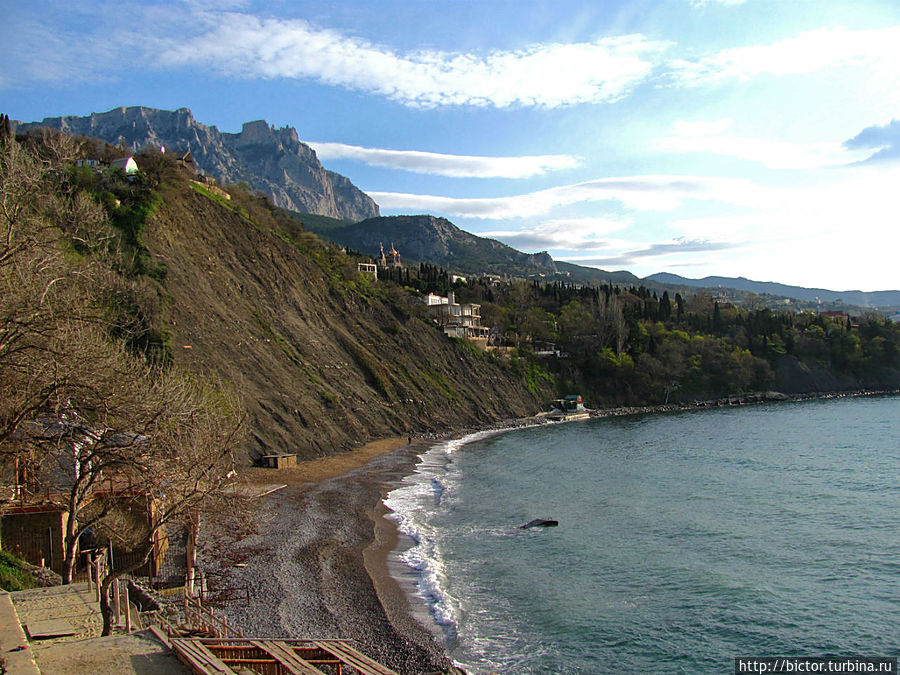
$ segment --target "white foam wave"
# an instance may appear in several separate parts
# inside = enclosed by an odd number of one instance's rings
[[[400,485],[389,493],[382,502],[392,512],[389,516],[396,522],[398,530],[413,541],[414,545],[397,557],[416,575],[415,596],[428,606],[432,619],[449,643],[455,642],[460,607],[458,599],[452,596],[447,585],[440,530],[434,523],[453,500],[460,476],[453,459],[453,454],[465,445],[502,432],[506,429],[477,432],[461,438],[447,441],[434,446],[421,455],[414,473],[404,478]]]

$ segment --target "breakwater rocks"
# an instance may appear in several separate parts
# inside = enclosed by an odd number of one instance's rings
[[[477,427],[455,427],[435,432],[425,432],[411,435],[411,439],[419,439],[431,441],[451,440],[461,438],[470,434],[494,431],[504,431],[551,423],[555,423],[557,421],[541,415],[531,417],[513,418],[487,423]]]
[[[849,398],[900,394],[900,390],[881,390],[875,391],[827,392],[818,392],[790,395],[772,391],[751,393],[707,400],[683,403],[642,406],[620,407],[590,410],[591,417],[607,417],[681,411],[699,408],[709,408],[754,405],[778,402],[794,402],[812,400]]]
[[[816,392],[790,395],[774,391],[748,393],[707,400],[643,406],[623,406],[588,410],[590,418],[597,418],[684,411],[700,408],[710,408],[757,405],[769,403],[879,396],[900,395],[900,389],[870,391],[862,390],[838,392]],[[474,428],[466,427],[451,428],[438,432],[428,432],[412,435],[411,438],[435,441],[457,439],[477,432],[503,431],[574,420],[558,420],[540,414],[535,416],[502,420]]]

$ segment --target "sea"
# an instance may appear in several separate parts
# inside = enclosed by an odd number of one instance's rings
[[[898,656],[900,642],[900,396],[868,396],[601,418],[479,434],[438,444],[422,455],[418,468],[385,498],[407,543],[395,552],[395,566],[445,644],[452,659],[470,673],[530,674],[619,673],[733,673],[735,657],[784,656]],[[557,527],[519,528],[535,518],[558,520]]]

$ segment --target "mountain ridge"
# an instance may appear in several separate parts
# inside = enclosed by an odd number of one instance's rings
[[[821,301],[830,304],[842,304],[858,308],[888,309],[900,308],[900,291],[837,291],[788,285],[775,282],[759,282],[740,277],[712,276],[696,280],[669,273],[658,273],[641,278],[627,271],[608,271],[553,259],[547,251],[531,254],[517,250],[497,240],[479,236],[461,229],[446,218],[429,215],[382,216],[355,223],[342,223],[323,219],[309,220],[298,214],[306,229],[334,242],[372,256],[377,256],[381,245],[394,245],[405,259],[441,265],[461,274],[493,273],[527,277],[542,276],[550,280],[563,280],[584,284],[609,283],[636,286],[645,285],[661,291],[682,288],[713,289],[722,288],[811,302]]]
[[[299,214],[307,229],[332,241],[376,256],[381,244],[395,243],[405,259],[439,264],[467,274],[484,272],[529,277],[538,276],[584,284],[607,283],[730,289],[810,302],[841,303],[859,308],[900,309],[900,291],[835,291],[733,277],[714,276],[692,279],[664,272],[641,278],[627,271],[609,271],[555,260],[546,252],[528,254],[500,242],[464,231],[445,218],[429,215],[380,216],[379,206],[346,177],[323,168],[312,148],[300,141],[296,129],[288,126],[277,129],[262,120],[245,121],[240,132],[231,133],[197,122],[188,107],[170,111],[133,105],[87,116],[47,117],[40,123],[15,124],[20,132],[43,126],[134,147],[165,146],[181,150],[190,149],[199,168],[225,183],[245,183],[267,195],[277,207]],[[334,224],[302,217],[311,213],[344,222]]]
[[[480,236],[463,230],[446,218],[425,214],[415,215],[381,216],[354,223],[342,224],[318,220],[305,222],[302,214],[298,216],[308,230],[341,245],[346,246],[372,256],[377,256],[381,245],[396,245],[405,259],[452,267],[453,271],[468,274],[492,273],[525,276],[540,275],[563,278],[582,283],[607,282],[630,283],[640,282],[637,277],[625,271],[611,272],[554,260],[548,252],[525,253],[494,239]]]
[[[728,288],[762,294],[776,295],[806,301],[842,302],[849,305],[877,308],[900,308],[900,290],[864,291],[856,290],[838,291],[789,285],[777,282],[762,282],[739,277],[708,276],[701,279],[691,279],[670,273],[662,272],[644,278],[657,283],[687,286],[699,288]]]
[[[72,134],[88,136],[136,149],[152,146],[161,146],[180,151],[190,150],[197,168],[225,183],[245,183],[267,195],[277,206],[295,211],[313,213],[355,221],[380,215],[378,205],[347,178],[323,168],[314,150],[300,140],[295,127],[272,127],[263,120],[245,121],[240,132],[228,133],[196,121],[190,109],[184,107],[173,111],[131,105],[85,116],[46,117],[41,122],[17,123],[17,130],[24,133],[42,126]]]

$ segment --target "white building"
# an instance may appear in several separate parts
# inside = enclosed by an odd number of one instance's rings
[[[130,174],[137,173],[139,170],[138,166],[133,156],[112,160],[110,165],[124,170],[126,174]]]
[[[373,282],[377,282],[377,264],[373,263],[357,262],[357,268],[362,274],[370,277]]]
[[[432,315],[448,336],[461,338],[479,342],[483,341],[486,346],[490,328],[480,325],[480,304],[468,303],[461,304],[456,302],[454,294],[451,290],[446,298],[430,292],[426,297],[424,301]]]

